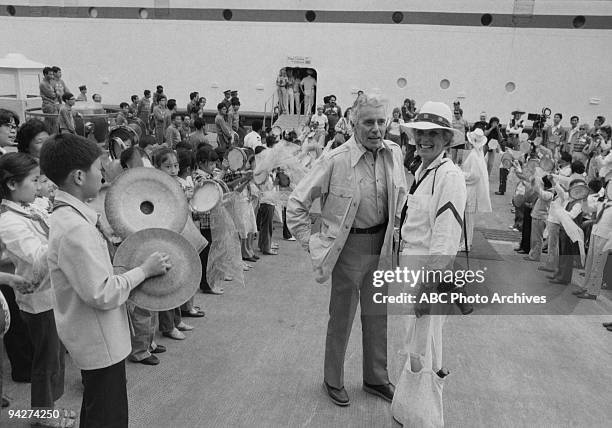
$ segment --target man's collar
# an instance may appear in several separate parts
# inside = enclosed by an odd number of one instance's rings
[[[367,149],[361,144],[357,142],[353,135],[345,144],[348,144],[349,150],[351,154],[351,167],[355,167],[361,157],[366,153]],[[377,153],[381,151],[391,150],[389,146],[388,146],[383,139],[382,145],[378,148]]]
[[[66,203],[72,207],[82,215],[89,222],[93,225],[97,224],[98,218],[98,214],[92,207],[81,201],[72,195],[66,192],[61,190],[56,190],[55,201],[60,202]]]

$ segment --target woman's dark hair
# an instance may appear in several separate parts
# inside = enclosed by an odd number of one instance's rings
[[[0,108],[0,126],[10,124],[11,120],[15,121],[15,125],[19,125],[19,117],[17,114],[10,110]]]
[[[33,157],[26,153],[7,153],[7,154],[0,156],[0,199],[8,199],[10,196],[10,191],[7,184],[12,181],[16,183],[22,182],[38,164],[37,160]]]
[[[494,116],[490,118],[489,122],[489,126],[492,126],[493,123],[496,122],[499,124],[500,123],[500,119],[497,117]]]
[[[102,155],[102,151],[96,143],[83,137],[68,133],[54,135],[49,138],[42,147],[40,157],[41,172],[57,185],[62,186],[70,173],[75,170],[89,171],[96,160]]]
[[[198,149],[196,155],[196,159],[198,164],[210,161],[217,162],[219,158],[218,154],[209,146],[202,145]]]
[[[166,147],[161,147],[153,152],[153,163],[156,168],[160,168],[163,162],[167,160],[170,156],[175,156],[176,158],[176,152],[170,148]]]
[[[148,156],[144,150],[137,146],[131,146],[124,150],[121,154],[120,159],[120,163],[123,169],[127,169],[128,167],[127,163],[137,155],[143,158],[148,158]]]
[[[179,165],[179,175],[183,175],[187,170],[188,168],[195,169],[196,167],[196,159],[193,152],[190,150],[182,149],[177,151],[177,158]]]
[[[30,144],[39,133],[47,131],[46,125],[38,119],[28,119],[18,130],[16,136],[17,148],[19,152],[25,153],[29,153],[29,148]]]
[[[154,145],[156,144],[156,140],[154,136],[150,135],[145,135],[140,139],[138,144],[140,148],[146,148],[147,146]]]

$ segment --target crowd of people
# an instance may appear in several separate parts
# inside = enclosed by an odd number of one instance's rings
[[[224,294],[223,282],[241,278],[261,257],[277,255],[279,246],[272,239],[275,218],[283,227],[283,239],[300,243],[310,255],[319,281],[333,280],[325,361],[325,389],[334,403],[343,406],[351,403],[343,384],[344,355],[357,302],[361,301],[364,341],[364,390],[393,402],[394,390],[386,371],[386,314],[375,314],[367,295],[373,271],[392,260],[392,251],[405,256],[422,256],[435,247],[442,257],[435,260],[411,260],[439,270],[450,264],[457,251],[471,252],[476,213],[492,212],[488,177],[499,159],[500,166],[499,196],[505,195],[510,171],[520,180],[513,194],[515,229],[523,234],[518,250],[529,261],[547,260],[540,270],[551,272],[552,283],[571,284],[573,268],[584,268],[584,286],[573,293],[580,299],[596,299],[604,282],[604,270],[612,244],[612,161],[610,128],[599,115],[592,128],[573,116],[569,130],[561,125],[563,114],[555,113],[552,126],[542,123],[541,132],[526,134],[522,110],[512,111],[512,119],[503,129],[498,118],[481,113],[477,122],[468,124],[458,101],[452,111],[445,104],[429,102],[417,109],[414,99],[388,111],[382,99],[361,92],[343,113],[335,95],[326,96],[302,130],[284,130],[276,126],[265,129],[259,119],[248,130],[240,120],[238,91],[225,90],[214,120],[215,134],[207,134],[203,108],[207,99],[192,91],[185,113],[177,111],[176,101],[165,96],[163,85],[121,104],[114,125],[119,127],[138,117],[145,124],[144,135],[113,159],[93,141],[76,135],[71,108],[77,100],[88,101],[85,85],[76,99],[62,80],[61,69],[47,67],[41,85],[44,112],[58,117],[51,121],[31,119],[22,124],[14,112],[0,110],[0,238],[4,263],[13,265],[14,271],[0,275],[2,285],[0,326],[15,382],[31,382],[31,408],[49,410],[63,393],[65,350],[81,370],[84,387],[80,426],[127,426],[127,397],[125,385],[125,360],[155,366],[166,348],[153,340],[158,329],[164,337],[181,341],[192,328],[182,318],[206,316],[192,298],[179,308],[156,313],[127,302],[130,291],[148,278],[166,274],[172,263],[166,254],[154,253],[140,266],[120,275],[114,275],[107,240],[115,247],[119,243],[108,224],[99,227],[98,213],[88,202],[96,199],[122,170],[153,166],[178,181],[188,203],[206,180],[220,183],[230,203],[206,212],[193,211],[190,219],[208,243],[199,253],[202,266],[201,293]],[[291,114],[300,108],[296,88],[304,94],[307,109],[314,101],[315,81],[310,72],[300,80],[290,70],[279,73],[279,110]],[[439,342],[444,316],[436,317],[424,305],[416,305],[417,317],[408,323],[413,351],[420,332],[434,332]],[[77,412],[62,408],[60,419],[38,418],[38,426],[72,426]],[[243,164],[230,167],[229,154],[238,148],[246,154]],[[432,368],[442,374],[441,345]],[[323,233],[310,232],[316,217]],[[17,143],[17,153],[8,153],[2,148]],[[401,243],[393,243],[394,229],[400,232]],[[364,265],[360,260],[373,254],[378,256]]]

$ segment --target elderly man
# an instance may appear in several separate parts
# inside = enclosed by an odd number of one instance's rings
[[[331,276],[331,291],[324,366],[324,387],[331,400],[340,407],[350,405],[350,399],[344,387],[344,358],[357,305],[361,305],[363,352],[363,389],[390,402],[395,388],[389,381],[387,369],[387,317],[386,306],[376,305],[373,299],[374,292],[386,292],[386,288],[373,288],[373,272],[378,269],[391,269],[394,222],[399,216],[405,197],[406,185],[401,149],[396,143],[384,140],[386,117],[386,106],[378,97],[365,95],[356,100],[351,112],[354,134],[346,143],[320,157],[308,175],[300,182],[288,200],[287,221],[290,231],[310,255],[318,282],[324,282]],[[321,232],[311,234],[309,211],[314,200],[321,198]]]
[[[435,272],[452,269],[454,259],[459,248],[466,198],[466,186],[463,173],[445,154],[446,149],[464,143],[464,133],[458,129],[453,129],[451,111],[446,104],[431,101],[424,104],[414,121],[401,125],[404,131],[408,132],[416,145],[417,153],[422,158],[422,163],[415,173],[415,179],[407,198],[405,217],[401,229],[403,248],[399,263],[413,271]],[[442,347],[441,337],[444,315],[428,315],[440,309],[442,314],[447,308],[436,308],[433,312],[426,302],[421,303],[421,294],[437,291],[436,286],[441,286],[433,275],[413,285],[412,294],[418,295],[414,310],[416,316],[407,316],[408,346],[411,355],[406,364],[424,357],[429,335],[435,347],[432,365],[433,370],[443,377],[445,372],[441,373]],[[410,399],[403,388],[406,384],[405,376],[411,376],[410,370],[402,370],[397,394],[392,407],[394,418],[406,426],[410,426],[408,418]]]

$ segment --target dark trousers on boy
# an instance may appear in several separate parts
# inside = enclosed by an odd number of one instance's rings
[[[57,333],[53,310],[49,310],[38,314],[33,314],[21,311],[21,317],[25,323],[34,348],[31,373],[31,409],[53,409],[55,401],[59,399],[64,393],[64,375],[65,369],[64,358],[66,353]]]
[[[261,203],[257,215],[257,225],[259,232],[258,245],[260,250],[265,253],[269,253],[271,250],[271,244],[273,229],[273,218],[275,210],[274,204]]]
[[[212,234],[210,228],[201,228],[200,231],[202,235],[209,243],[200,253],[199,255],[202,266],[202,273],[200,283],[200,289],[205,292],[211,291],[211,287],[207,280],[206,274],[208,262],[208,257],[209,253],[212,243]]]
[[[84,387],[83,397],[80,415],[80,428],[128,428],[128,404],[126,382],[125,359],[117,363],[108,367],[92,370],[81,370]]]
[[[9,329],[3,339],[6,351],[11,367],[11,371],[12,379],[17,382],[30,382],[34,349],[25,323],[21,317],[19,308],[15,300],[15,295],[13,289],[7,285],[0,285],[0,289],[4,296],[9,307],[11,322]]]

